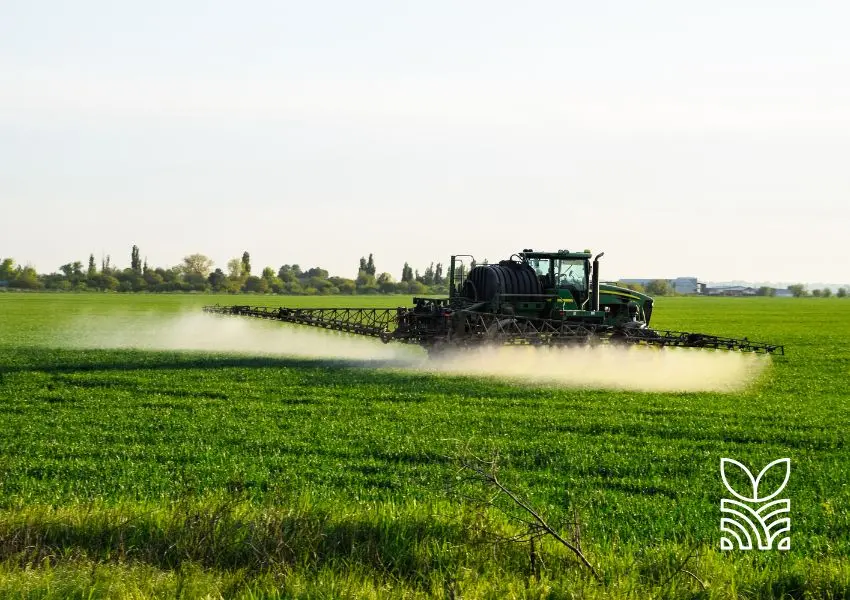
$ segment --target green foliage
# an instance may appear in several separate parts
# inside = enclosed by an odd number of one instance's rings
[[[848,295],[847,290],[847,289],[843,287],[839,287],[837,291],[837,297],[842,298],[846,297]]]
[[[35,290],[40,289],[43,285],[41,281],[39,280],[38,275],[33,267],[29,266],[22,267],[18,266],[14,272],[8,287],[29,290]]]
[[[251,274],[251,270],[250,255],[248,251],[244,251],[241,260],[241,271],[244,276],[248,276]]]
[[[136,245],[133,245],[131,252],[131,269],[135,274],[140,275],[142,274],[142,262],[140,258],[139,249]]]
[[[437,263],[434,276],[434,281],[435,285],[441,285],[445,283],[445,280],[443,276],[443,267],[442,263]]]
[[[756,292],[756,296],[774,297],[776,294],[776,289],[772,287],[766,286],[760,286]]]
[[[809,294],[803,284],[793,284],[788,286],[788,290],[791,292],[794,297],[803,297]]]
[[[242,279],[243,273],[243,263],[241,259],[238,258],[234,258],[228,261],[228,277],[234,280],[238,280]]]
[[[221,269],[217,268],[214,272],[210,273],[208,277],[208,281],[212,290],[216,292],[226,291],[227,287],[227,277]]]
[[[376,282],[380,292],[386,294],[390,294],[395,293],[397,288],[392,276],[390,273],[384,272],[379,275]]]
[[[377,282],[374,276],[366,271],[360,271],[355,282],[357,293],[361,293],[370,294],[377,293],[378,289]]]
[[[628,289],[642,293],[646,292],[644,286],[638,283],[632,283],[619,281],[616,285]]]
[[[824,288],[822,291],[821,296],[824,297],[830,297],[832,294],[832,290],[829,288]]]
[[[210,258],[202,254],[197,253],[184,257],[183,262],[183,271],[186,275],[197,276],[203,279],[207,278],[214,263]]]
[[[268,291],[269,287],[268,281],[256,276],[250,276],[244,281],[243,290],[247,292],[260,293],[264,293]]]
[[[652,296],[669,296],[673,295],[674,291],[673,287],[669,281],[664,279],[656,279],[649,282],[646,286],[646,293]]]
[[[15,270],[15,264],[14,259],[10,258],[4,258],[0,264],[0,281],[9,282],[14,278]]]

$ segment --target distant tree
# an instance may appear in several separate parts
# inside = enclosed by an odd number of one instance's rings
[[[845,298],[848,294],[847,288],[841,287],[837,290],[837,297],[841,298]]]
[[[649,282],[646,287],[646,293],[653,296],[668,296],[673,294],[673,288],[668,280],[661,279],[657,279]]]
[[[803,297],[807,295],[807,292],[803,284],[793,284],[788,286],[788,290],[791,292],[794,297]]]
[[[824,288],[822,291],[822,297],[831,297],[832,293],[832,292],[831,288]]]
[[[437,263],[435,269],[434,278],[434,282],[436,285],[440,285],[444,283],[443,272],[443,267],[442,263]]]
[[[365,272],[367,271],[367,261],[365,257],[361,257],[359,261],[359,265],[358,272],[362,271]]]
[[[149,270],[148,265],[147,257],[146,256],[143,263],[142,274],[146,274],[148,271]]]
[[[366,271],[360,271],[356,280],[356,290],[358,294],[368,294],[377,293],[378,290],[376,278]]]
[[[303,287],[298,279],[294,279],[283,283],[282,288],[282,293],[290,294],[294,295],[298,295],[303,293]]]
[[[822,295],[822,291],[819,289],[814,289],[811,291],[811,295],[814,297],[821,297]]]
[[[143,274],[146,285],[148,289],[155,290],[164,283],[164,279],[162,275],[155,270],[150,269]]]
[[[203,279],[207,278],[214,263],[210,258],[202,254],[194,254],[184,257],[182,269],[185,274],[190,275],[195,275],[199,276]]]
[[[334,286],[326,279],[318,277],[312,277],[306,276],[300,280],[299,280],[305,289],[312,288],[315,294],[329,294]]]
[[[142,264],[140,259],[139,250],[138,246],[133,245],[131,251],[131,270],[135,273],[140,275],[142,272]]]
[[[101,272],[105,275],[111,274],[111,259],[110,255],[106,255],[102,260]]]
[[[4,258],[0,264],[0,281],[10,282],[13,279],[15,271],[15,266],[13,258]]]
[[[328,271],[320,268],[320,267],[309,268],[305,275],[310,278],[315,277],[321,279],[328,279],[329,275]]]
[[[60,270],[63,274],[66,280],[74,284],[78,282],[83,278],[82,264],[79,260],[74,262],[60,266]]]
[[[234,258],[229,260],[227,264],[228,270],[228,275],[231,279],[236,280],[241,280],[243,273],[243,262],[238,258]]]
[[[428,292],[427,287],[420,281],[416,280],[409,283],[408,289],[408,293],[415,295],[424,294]]]
[[[42,284],[45,289],[64,291],[71,291],[75,286],[61,275],[54,273],[55,274],[42,275],[40,278]]]
[[[283,289],[284,284],[281,278],[279,278],[271,267],[267,267],[262,270],[261,278],[268,284],[268,290],[274,293],[280,293]]]
[[[401,279],[402,282],[409,282],[413,280],[413,271],[407,262],[405,262],[403,268]]]
[[[104,290],[108,290],[112,291],[118,289],[120,283],[118,279],[111,275],[107,274],[101,276],[101,285],[100,289]]]
[[[382,293],[394,293],[396,288],[392,275],[389,273],[385,272],[378,275],[377,280],[378,290]]]
[[[230,277],[227,277],[227,281],[222,284],[221,291],[228,293],[239,293],[242,289],[243,281],[240,279],[234,279]]]
[[[373,254],[369,253],[365,271],[370,275],[375,276],[376,272],[376,267],[374,261]]]
[[[414,281],[421,283],[424,285],[424,278],[422,277],[417,269],[414,273]]]
[[[299,265],[287,265],[280,266],[277,277],[285,283],[297,282],[305,274],[303,274]]]
[[[772,297],[776,295],[776,289],[772,287],[766,286],[762,286],[757,289],[756,296],[767,296]]]
[[[256,276],[249,276],[245,281],[242,289],[247,292],[264,293],[268,291],[269,285],[266,280]]]
[[[219,268],[210,273],[207,279],[209,284],[213,291],[221,291],[225,289],[227,282],[227,277],[223,271]]]
[[[90,254],[88,262],[87,278],[93,278],[97,273],[97,272],[94,254]]]
[[[251,273],[250,255],[248,251],[244,251],[242,257],[241,261],[242,265],[242,274],[248,277]]]
[[[632,290],[641,293],[647,292],[644,286],[639,283],[625,282],[620,281],[616,284],[617,286]]]
[[[428,286],[434,285],[435,281],[435,274],[434,263],[432,262],[425,270],[423,277],[423,283]]]
[[[9,283],[9,287],[23,289],[28,289],[32,290],[41,288],[42,284],[39,279],[37,273],[33,267],[29,266],[22,267],[18,266],[13,275],[12,279]]]
[[[347,295],[354,294],[356,291],[356,284],[354,280],[346,279],[336,284],[335,284],[340,293]]]

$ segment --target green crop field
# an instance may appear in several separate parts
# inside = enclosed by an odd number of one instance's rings
[[[340,336],[316,332],[326,351],[319,357],[283,355],[293,326],[261,322],[228,338],[214,336],[234,318],[205,317],[186,326],[179,320],[209,303],[380,306],[409,305],[404,297],[288,298],[266,296],[39,294],[0,294],[0,597],[27,598],[268,597],[291,598],[850,598],[850,301],[834,298],[659,298],[652,325],[786,344],[786,356],[774,358],[758,379],[739,392],[649,392],[565,387],[395,368],[368,359],[368,346],[334,359]],[[758,470],[777,458],[790,457],[791,547],[789,551],[720,551],[720,457],[732,457]],[[578,543],[602,580],[597,581],[572,553],[548,536],[534,544],[510,539],[529,530],[497,508],[480,504],[489,490],[458,470],[459,460],[498,456],[501,481],[521,494],[572,543]],[[376,341],[376,357],[387,349]]]

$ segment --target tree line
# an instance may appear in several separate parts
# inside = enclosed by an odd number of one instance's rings
[[[651,296],[671,296],[676,295],[674,287],[668,280],[659,279],[650,281],[645,286],[638,283],[622,282],[617,282],[617,285],[642,293],[646,293]],[[831,288],[816,289],[808,290],[804,284],[794,284],[788,286],[788,290],[795,297],[829,297],[833,294]],[[766,286],[762,286],[756,289],[755,295],[760,296],[771,297],[776,296],[776,288]],[[848,293],[848,289],[843,286],[837,289],[835,296],[842,298],[847,297]]]
[[[248,250],[227,262],[225,270],[214,268],[213,260],[202,254],[190,254],[179,265],[167,268],[149,266],[146,258],[142,260],[139,248],[134,245],[130,253],[130,267],[122,268],[113,265],[110,256],[104,257],[98,265],[93,254],[89,255],[87,265],[80,261],[70,262],[60,266],[58,271],[48,274],[38,274],[34,267],[17,264],[11,257],[0,260],[0,287],[29,290],[147,292],[174,292],[181,291],[235,293],[268,293],[300,295],[365,294],[448,294],[448,284],[442,263],[432,263],[421,273],[406,262],[398,280],[387,272],[378,272],[373,254],[360,258],[355,279],[329,275],[328,271],[319,267],[304,269],[297,264],[285,264],[276,269],[268,266],[255,273]]]
[[[249,251],[228,261],[226,271],[219,268],[213,269],[214,261],[202,254],[190,254],[179,265],[167,268],[149,266],[146,259],[142,260],[139,248],[135,244],[130,251],[130,267],[122,268],[113,265],[110,256],[105,256],[98,265],[93,254],[89,255],[87,264],[77,261],[61,265],[57,272],[39,275],[33,266],[22,266],[10,258],[0,260],[0,288],[67,291],[171,292],[184,291],[230,293],[270,293],[294,295],[369,294],[448,294],[448,282],[443,263],[432,263],[421,272],[405,262],[398,280],[389,272],[378,273],[373,254],[360,258],[355,279],[329,275],[327,270],[317,267],[304,270],[297,264],[285,264],[276,269],[266,266],[258,275],[253,272]],[[675,295],[673,287],[668,280],[652,280],[645,286],[635,283],[617,282],[621,286],[654,296]],[[833,294],[829,288],[809,290],[802,283],[787,287],[795,297],[828,297]],[[776,289],[762,286],[757,291],[758,296],[774,296]],[[842,287],[837,290],[836,297],[847,297],[848,290]],[[461,281],[465,274],[460,266],[456,278]]]

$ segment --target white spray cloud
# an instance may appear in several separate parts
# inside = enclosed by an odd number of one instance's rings
[[[359,366],[452,375],[499,378],[539,385],[666,392],[737,391],[754,382],[770,364],[770,357],[730,352],[674,348],[614,347],[537,348],[528,346],[490,347],[450,351],[430,360],[420,348],[309,328],[244,318],[194,314],[164,316],[160,313],[91,315],[74,321],[58,335],[58,345],[77,348],[131,348],[147,350],[177,350],[259,355],[292,356],[321,359],[348,360]]]

